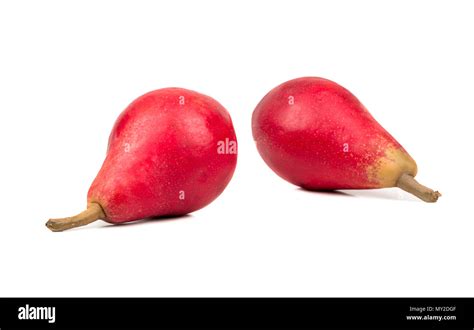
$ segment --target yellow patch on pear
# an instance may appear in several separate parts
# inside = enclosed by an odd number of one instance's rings
[[[408,153],[402,149],[394,147],[390,147],[386,149],[384,156],[380,157],[375,164],[368,167],[367,170],[368,179],[376,184],[376,186],[380,188],[393,187],[397,186],[397,182],[400,176],[404,173],[410,174],[414,177],[417,173],[417,167],[416,163]]]

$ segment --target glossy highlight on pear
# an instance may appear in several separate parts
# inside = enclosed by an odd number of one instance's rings
[[[417,173],[417,164],[407,152],[372,116],[364,106],[351,92],[334,82],[323,78],[313,77],[304,77],[285,82],[271,90],[259,103],[253,112],[252,121],[252,129],[257,148],[264,161],[273,171],[284,179],[303,188],[310,190],[365,189],[398,187],[414,195],[427,202],[436,202],[441,194],[418,183],[414,178]]]

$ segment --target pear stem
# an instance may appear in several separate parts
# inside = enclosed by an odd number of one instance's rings
[[[413,176],[406,173],[403,173],[399,178],[397,182],[397,186],[402,189],[412,194],[426,202],[433,203],[431,202],[436,202],[441,195],[442,194],[418,183]]]
[[[100,204],[92,202],[88,205],[87,209],[80,213],[72,217],[52,219],[49,219],[46,225],[51,231],[55,232],[62,231],[73,228],[86,225],[95,221],[101,219],[105,218],[105,214]]]

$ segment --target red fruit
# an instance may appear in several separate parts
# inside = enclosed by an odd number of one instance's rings
[[[364,189],[392,187],[397,186],[414,194],[425,201],[432,202],[436,201],[440,194],[417,183],[414,178],[417,172],[416,163],[399,143],[376,121],[356,97],[343,87],[327,79],[312,77],[305,77],[286,82],[271,90],[260,102],[253,113],[252,122],[253,135],[259,152],[264,160],[276,173],[289,182],[309,190]]]
[[[118,118],[110,134],[106,158],[88,193],[88,209],[75,217],[60,219],[50,219],[46,225],[54,232],[86,224],[98,219],[102,219],[111,223],[119,223],[151,217],[184,215],[199,209],[210,203],[221,194],[231,179],[236,166],[237,156],[237,141],[230,116],[224,107],[212,98],[196,92],[179,88],[167,88],[154,91],[141,96],[128,106]]]

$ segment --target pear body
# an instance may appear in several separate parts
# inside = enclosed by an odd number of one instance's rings
[[[358,99],[350,92],[336,83],[326,79],[314,77],[305,77],[288,81],[271,90],[260,102],[254,111],[252,118],[253,135],[259,152],[266,163],[281,177],[294,184],[310,190],[361,189],[379,188],[396,186],[398,178],[404,173],[415,176],[417,171],[416,163],[399,143],[374,119]]]
[[[237,142],[231,118],[225,108],[212,98],[193,91],[180,88],[165,88],[148,93],[133,101],[120,115],[116,121],[109,138],[108,148],[105,160],[88,193],[88,203],[98,203],[105,213],[104,221],[118,223],[152,217],[184,215],[204,207],[220,195],[230,181],[236,166],[237,156]]]

